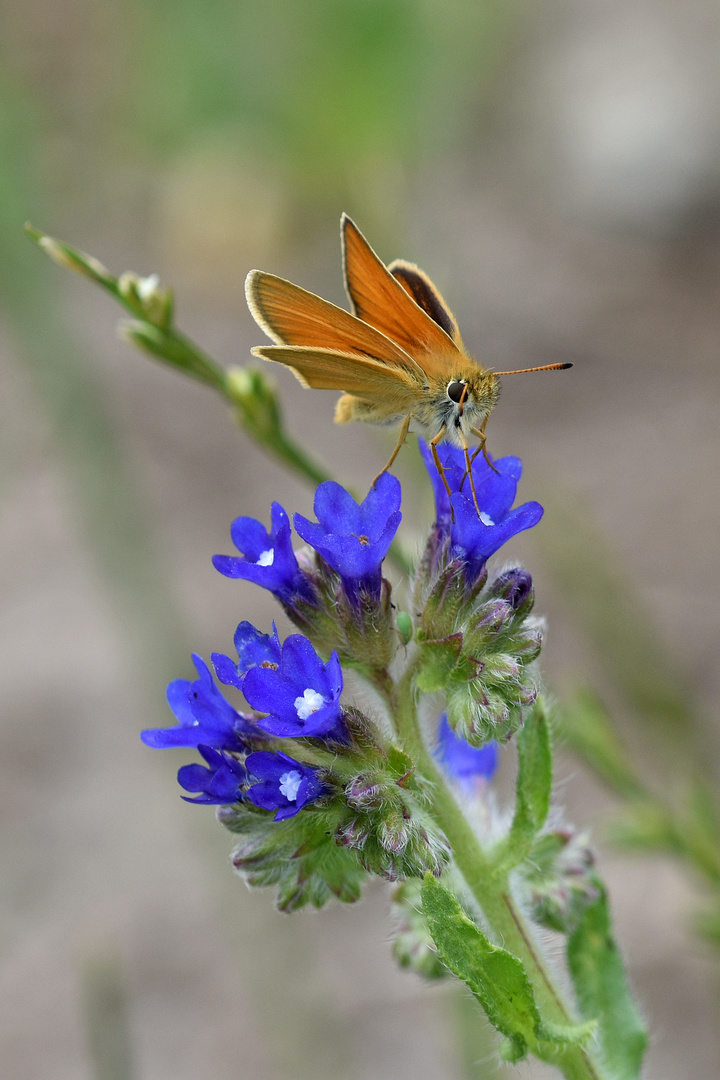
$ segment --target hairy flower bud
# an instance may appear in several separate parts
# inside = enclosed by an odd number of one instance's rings
[[[523,880],[525,893],[534,920],[544,926],[566,934],[573,930],[586,907],[599,897],[600,889],[595,878],[594,859],[585,834],[576,834],[571,830],[559,830],[540,836],[534,845]]]
[[[492,595],[505,600],[516,613],[521,616],[527,615],[532,609],[534,602],[534,592],[531,575],[524,569],[520,567],[515,567],[499,575],[492,583],[489,590]]]

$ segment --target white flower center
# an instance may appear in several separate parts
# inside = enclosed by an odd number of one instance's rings
[[[482,511],[479,516],[481,522],[487,526],[493,526],[496,524],[488,514]]]
[[[302,720],[306,719],[312,714],[322,708],[325,703],[324,697],[312,688],[306,688],[302,696],[298,696],[294,702],[298,717]]]
[[[279,789],[282,795],[290,802],[296,801],[299,787],[302,779],[301,774],[296,770],[292,770],[284,773],[280,776],[279,785]]]
[[[261,566],[269,566],[273,565],[274,559],[274,549],[271,548],[261,553],[256,561],[256,565]]]

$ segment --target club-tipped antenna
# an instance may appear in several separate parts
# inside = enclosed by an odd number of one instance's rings
[[[562,370],[571,368],[574,365],[570,362],[564,362],[560,363],[555,363],[541,366],[515,370],[511,371],[495,372],[498,375],[505,375],[526,373],[550,370]]]

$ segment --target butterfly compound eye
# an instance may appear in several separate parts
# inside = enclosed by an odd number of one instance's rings
[[[448,384],[446,391],[449,398],[454,402],[459,404],[466,388],[466,383],[463,381],[453,381]]]

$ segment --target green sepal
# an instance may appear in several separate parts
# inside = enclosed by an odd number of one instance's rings
[[[232,856],[233,865],[250,887],[274,887],[276,905],[280,911],[290,912],[308,905],[319,908],[334,897],[343,902],[353,902],[360,898],[362,884],[368,878],[355,851],[337,845],[333,838],[338,812],[335,807],[310,807],[283,821],[274,821],[270,813],[245,806],[220,807],[217,817],[228,829],[242,837]]]
[[[513,1055],[508,1060],[518,1061],[537,1044],[536,1032],[540,1029],[541,1020],[530,982],[521,961],[506,950],[493,944],[479,928],[465,915],[453,894],[431,876],[426,874],[422,889],[423,907],[431,934],[442,960],[455,975],[465,982],[483,1007],[491,1023],[509,1040],[510,1046],[505,1049]]]
[[[400,787],[407,790],[420,791],[420,787],[417,780],[415,761],[403,750],[391,743],[386,748],[386,760],[387,768],[395,778],[395,783]]]
[[[291,597],[283,606],[288,617],[312,642],[321,655],[329,657],[335,650],[343,667],[352,667],[372,683],[377,675],[387,680],[386,670],[394,658],[399,642],[395,625],[390,583],[383,577],[379,597],[361,590],[353,603],[348,597],[342,585],[340,576],[323,558],[318,552],[309,556],[301,555],[302,568],[312,585],[315,595],[311,602]]]
[[[516,801],[514,817],[509,833],[499,847],[497,867],[498,871],[505,872],[522,862],[531,850],[534,840],[544,825],[549,811],[552,782],[552,753],[547,712],[543,700],[539,698],[528,714],[517,738],[519,764],[516,789]]]
[[[463,642],[463,636],[460,632],[439,640],[424,640],[419,638],[421,646],[421,665],[416,680],[416,685],[419,690],[430,693],[441,691],[446,689],[462,654]]]
[[[172,326],[173,304],[172,290],[132,273],[125,273],[118,279],[94,257],[43,233],[28,224],[25,229],[31,239],[58,264],[82,275],[98,284],[106,290],[137,319],[120,324],[120,334],[131,344],[208,384],[220,389],[224,387],[225,374],[223,370]],[[143,288],[151,285],[146,295]]]
[[[568,938],[567,949],[568,965],[575,989],[579,1010],[584,1018],[597,1021],[596,1038],[609,1075],[615,1080],[638,1080],[647,1042],[647,1033],[636,1005],[629,991],[621,957],[613,937],[607,897],[598,880],[599,898],[586,909],[578,926]]]
[[[442,639],[453,634],[457,627],[460,616],[468,602],[463,564],[454,560],[441,570],[426,598],[415,596],[416,608],[422,611],[421,627],[425,636],[431,639]]]

